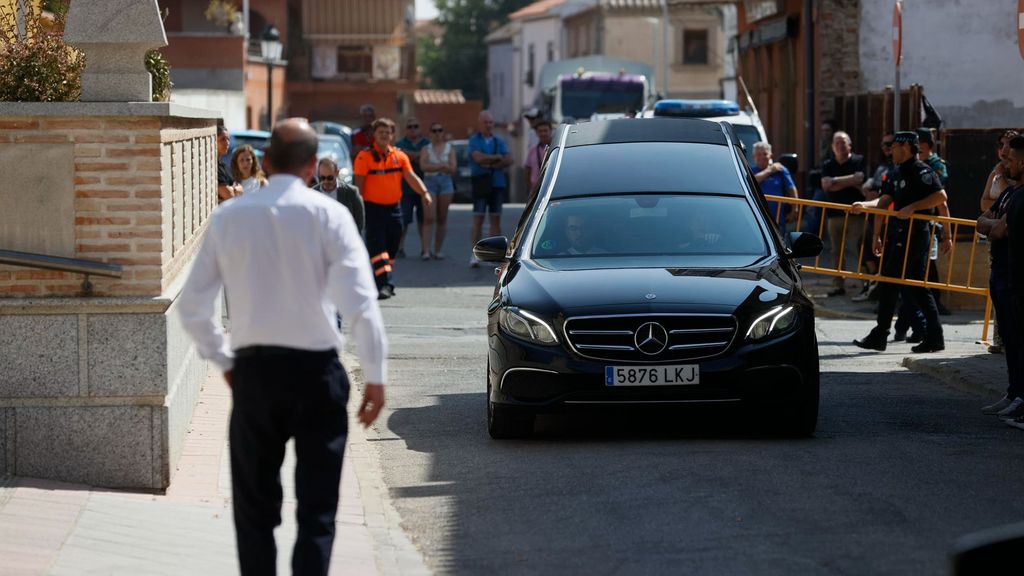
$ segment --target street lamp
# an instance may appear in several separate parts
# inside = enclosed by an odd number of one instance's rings
[[[283,46],[280,40],[280,34],[275,26],[268,24],[261,36],[261,54],[267,66],[267,130],[272,128],[273,115],[272,108],[272,85],[273,63],[280,60],[282,54]]]

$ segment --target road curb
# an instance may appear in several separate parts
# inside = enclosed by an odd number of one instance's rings
[[[876,320],[876,315],[868,313],[838,310],[824,306],[814,300],[815,314],[817,317],[833,319],[868,320]]]
[[[376,562],[379,574],[386,576],[420,576],[433,574],[426,565],[421,552],[412,542],[401,526],[401,518],[388,496],[389,491],[382,477],[382,468],[378,453],[369,443],[370,438],[379,436],[376,423],[367,430],[357,423],[354,409],[349,417],[349,449],[359,486],[366,524],[373,539]],[[357,407],[362,395],[361,369],[355,356],[343,351],[341,357],[350,379],[353,404]]]
[[[963,391],[984,397],[999,396],[1005,393],[1006,384],[1005,379],[997,382],[991,382],[972,371],[965,370],[966,365],[961,358],[943,358],[905,357],[901,363],[906,368],[912,371],[930,376],[946,384]]]

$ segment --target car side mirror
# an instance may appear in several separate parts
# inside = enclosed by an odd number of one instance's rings
[[[789,252],[788,257],[795,259],[811,257],[816,257],[822,252],[823,248],[822,240],[817,236],[809,233],[799,232],[790,232],[788,236]]]
[[[990,529],[964,536],[957,541],[951,559],[953,576],[973,576],[996,573],[1019,561],[1020,550],[1024,549],[1024,522]]]
[[[474,256],[479,260],[485,262],[501,262],[505,260],[508,247],[508,239],[503,236],[485,238],[476,243],[473,249]]]

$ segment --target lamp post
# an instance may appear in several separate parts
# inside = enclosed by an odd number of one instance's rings
[[[282,54],[283,46],[280,40],[280,35],[276,27],[268,24],[261,36],[261,54],[267,66],[267,130],[272,129],[273,114],[272,107],[272,85],[273,63],[280,60]]]

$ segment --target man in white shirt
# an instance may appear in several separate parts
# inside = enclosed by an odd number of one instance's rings
[[[329,566],[347,426],[348,378],[336,355],[342,341],[334,322],[338,311],[350,320],[366,385],[357,416],[365,427],[375,420],[383,406],[387,345],[369,258],[352,217],[340,203],[305,186],[317,168],[317,136],[305,120],[291,119],[276,124],[266,156],[274,174],[259,194],[241,196],[223,204],[213,214],[178,304],[184,327],[195,340],[200,354],[219,366],[233,392],[230,437],[234,515],[241,572],[245,574],[270,573],[277,562],[273,530],[280,522],[281,495],[280,468],[288,439],[295,438],[298,534],[292,557],[294,574],[326,574]],[[223,286],[231,303],[232,319],[230,344],[215,318],[215,303]]]

